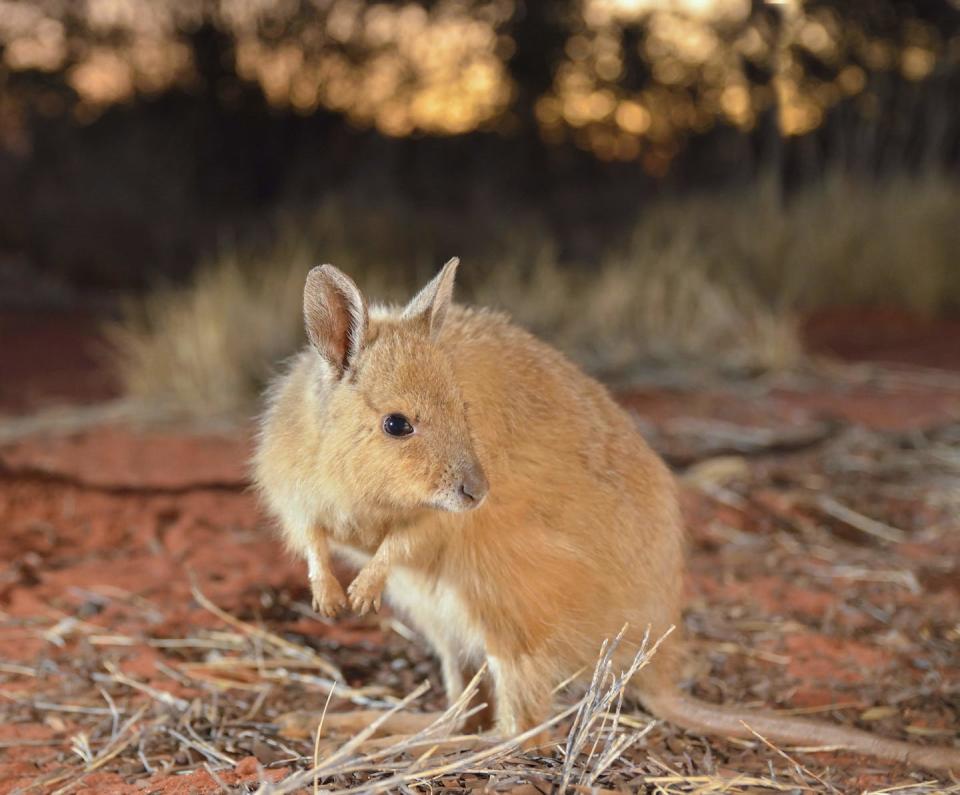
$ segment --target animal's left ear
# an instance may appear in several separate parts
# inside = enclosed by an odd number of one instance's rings
[[[404,310],[402,317],[406,319],[421,318],[428,330],[431,337],[435,338],[439,332],[451,303],[456,272],[459,262],[459,258],[454,257],[447,262],[436,276],[410,301]]]

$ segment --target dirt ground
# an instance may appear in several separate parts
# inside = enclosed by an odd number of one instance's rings
[[[276,717],[289,709],[323,707],[333,679],[339,681],[330,709],[391,704],[427,679],[433,686],[415,708],[440,706],[438,668],[411,632],[390,613],[365,619],[321,620],[310,611],[304,568],[282,552],[246,487],[247,429],[214,432],[115,423],[5,437],[0,446],[0,792],[125,793],[262,792],[314,759],[313,741],[283,736]],[[651,441],[679,471],[690,532],[687,632],[691,652],[681,678],[698,697],[807,714],[919,743],[957,744],[960,733],[960,347],[943,345],[944,329],[916,323],[883,347],[883,334],[869,335],[869,317],[821,318],[809,326],[815,349],[871,363],[820,365],[803,374],[683,389],[650,388],[621,395]],[[657,723],[591,783],[600,788],[629,791],[871,791],[903,785],[901,792],[960,791],[957,780],[844,754],[771,748],[760,742],[709,741]],[[29,352],[15,350],[18,389],[6,382],[0,402],[10,416],[53,401],[96,402],[116,391],[80,349],[91,340],[75,333],[51,333]],[[560,755],[548,749],[526,755],[520,768],[433,777],[432,789],[549,792]],[[86,377],[53,376],[62,357]],[[350,776],[323,784],[329,791],[362,784]],[[629,704],[623,714],[645,719]]]

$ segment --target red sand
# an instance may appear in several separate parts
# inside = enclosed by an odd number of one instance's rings
[[[33,437],[0,448],[0,555],[6,563],[0,578],[0,657],[9,669],[0,672],[0,693],[9,699],[40,698],[70,702],[70,662],[95,633],[148,637],[176,637],[219,622],[191,599],[191,572],[206,595],[227,611],[257,612],[267,590],[306,599],[304,567],[291,561],[268,530],[245,484],[246,436],[196,435],[105,426],[60,438]],[[933,538],[920,535],[895,546],[889,567],[914,567],[924,586],[922,597],[900,586],[812,577],[826,561],[806,552],[791,556],[769,541],[777,526],[756,509],[781,495],[759,493],[748,512],[733,510],[688,489],[683,497],[692,532],[690,592],[693,646],[707,650],[690,666],[698,694],[709,699],[716,676],[729,677],[724,697],[745,701],[776,701],[796,708],[849,702],[865,708],[877,703],[885,688],[931,681],[957,685],[958,649],[919,659],[912,631],[960,616],[960,590],[955,563],[960,557],[960,533]],[[624,401],[657,427],[677,418],[697,417],[760,425],[799,427],[823,416],[881,430],[925,427],[960,420],[960,392],[913,384],[890,388],[867,385],[826,388],[813,394],[778,389],[761,400],[744,401],[721,389],[693,395],[652,391],[632,394]],[[83,716],[51,711],[41,720],[0,726],[0,741],[36,743],[0,749],[0,793],[14,792],[62,766],[57,756],[83,726]],[[83,778],[71,792],[117,794],[218,792],[220,786],[204,771],[132,780],[108,766]],[[193,693],[157,670],[165,651],[144,645],[104,646],[98,652],[129,674],[187,699]],[[921,695],[903,701],[900,721],[960,729],[960,715]],[[377,642],[377,631],[353,625],[338,627],[302,619],[283,629],[333,638],[346,645]],[[862,760],[837,756],[833,764],[847,770],[850,788],[892,780],[895,771],[877,763],[880,776],[861,776]],[[729,627],[778,621],[777,633],[745,636],[735,645],[755,648],[760,657],[748,659],[730,648]],[[248,757],[220,777],[228,784],[257,781],[262,773],[256,760]],[[905,617],[881,631],[860,600]],[[42,633],[69,616],[86,624],[64,632],[61,646]],[[883,565],[885,552],[865,550],[867,568]],[[0,395],[10,409],[24,407],[8,390]],[[157,608],[130,610],[131,594]],[[710,626],[718,615],[724,622],[716,637]],[[816,333],[827,336],[831,326],[823,319]],[[730,768],[736,768],[736,748],[728,748]],[[101,394],[102,382],[80,396]],[[265,775],[280,778],[286,770],[271,769]],[[843,630],[825,635],[825,625]]]

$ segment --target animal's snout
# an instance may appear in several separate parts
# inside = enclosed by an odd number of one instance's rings
[[[462,498],[469,507],[475,507],[479,505],[488,493],[489,487],[484,471],[478,463],[469,466],[463,471],[459,491]]]

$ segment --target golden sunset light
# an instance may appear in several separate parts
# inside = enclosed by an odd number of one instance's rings
[[[366,5],[355,0],[329,0],[311,11],[294,2],[227,0],[219,3],[94,0],[75,4],[44,0],[30,4],[4,0],[0,9],[0,35],[6,67],[15,72],[66,70],[68,85],[77,93],[83,118],[137,95],[153,96],[175,85],[189,90],[196,67],[185,36],[206,18],[235,37],[236,74],[260,86],[269,103],[307,115],[321,109],[342,113],[358,126],[373,126],[391,137],[423,133],[455,136],[490,124],[505,113],[515,91],[508,63],[514,47],[507,24],[515,10],[512,0],[444,0],[427,10],[416,3]],[[772,15],[751,20],[749,0],[583,0],[550,88],[536,103],[536,114],[546,140],[570,139],[604,159],[632,160],[643,155],[656,170],[669,160],[680,139],[724,123],[748,131],[765,109],[775,105],[783,133],[796,136],[817,128],[831,106],[866,89],[865,68],[900,71],[908,80],[924,80],[934,69],[946,46],[932,27],[918,22],[908,28],[902,46],[855,31],[842,31],[833,11],[790,2],[770,5]],[[623,78],[638,63],[646,64],[648,76],[640,86]],[[90,29],[90,39],[82,42],[66,31],[78,19]],[[627,51],[627,31],[642,23],[646,35]],[[747,76],[747,64],[770,71],[766,82]],[[812,58],[826,66],[828,74],[815,76],[805,64]]]

